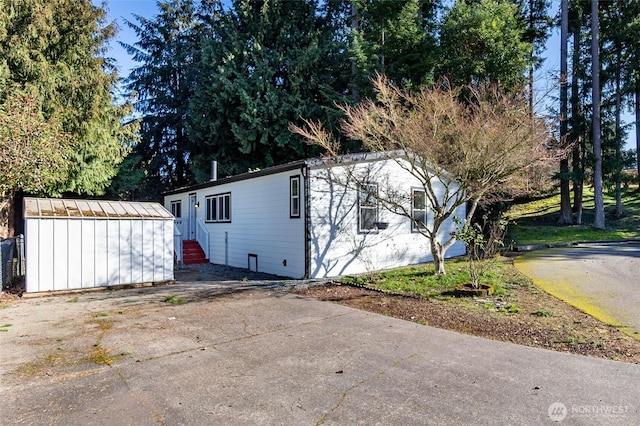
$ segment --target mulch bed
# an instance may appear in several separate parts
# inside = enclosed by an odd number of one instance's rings
[[[608,325],[545,293],[530,284],[519,285],[509,290],[508,295],[495,297],[469,298],[418,298],[379,292],[371,289],[346,285],[328,284],[295,291],[297,294],[405,320],[485,338],[553,350],[640,364],[640,341],[633,338]]]

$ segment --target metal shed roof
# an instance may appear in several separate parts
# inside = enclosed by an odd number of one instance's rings
[[[158,203],[144,202],[132,202],[101,200],[50,199],[46,198],[25,198],[24,203],[24,218],[66,218],[121,219],[125,218],[130,219],[171,219],[174,217],[163,206]]]

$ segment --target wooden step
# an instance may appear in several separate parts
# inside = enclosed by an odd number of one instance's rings
[[[184,240],[183,243],[183,264],[200,264],[209,263],[209,260],[205,256],[204,252],[197,241],[191,240]]]

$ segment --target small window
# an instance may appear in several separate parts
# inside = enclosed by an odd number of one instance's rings
[[[225,194],[219,194],[207,197],[206,198],[206,222],[231,222],[230,209],[230,192]]]
[[[427,228],[427,211],[426,194],[424,190],[416,189],[412,189],[412,219],[411,228],[413,232],[418,232]]]
[[[171,211],[172,215],[176,218],[180,218],[182,217],[181,212],[181,201],[172,201],[171,204]]]
[[[301,201],[300,192],[300,176],[292,176],[290,179],[290,218],[300,218],[300,199]]]
[[[367,184],[360,187],[358,204],[359,218],[358,222],[359,232],[377,232],[378,212],[377,185],[373,184]]]

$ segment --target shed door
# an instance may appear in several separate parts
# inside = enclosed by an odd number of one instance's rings
[[[196,206],[197,194],[189,194],[189,219],[188,230],[189,234],[188,239],[191,240],[196,240]]]

